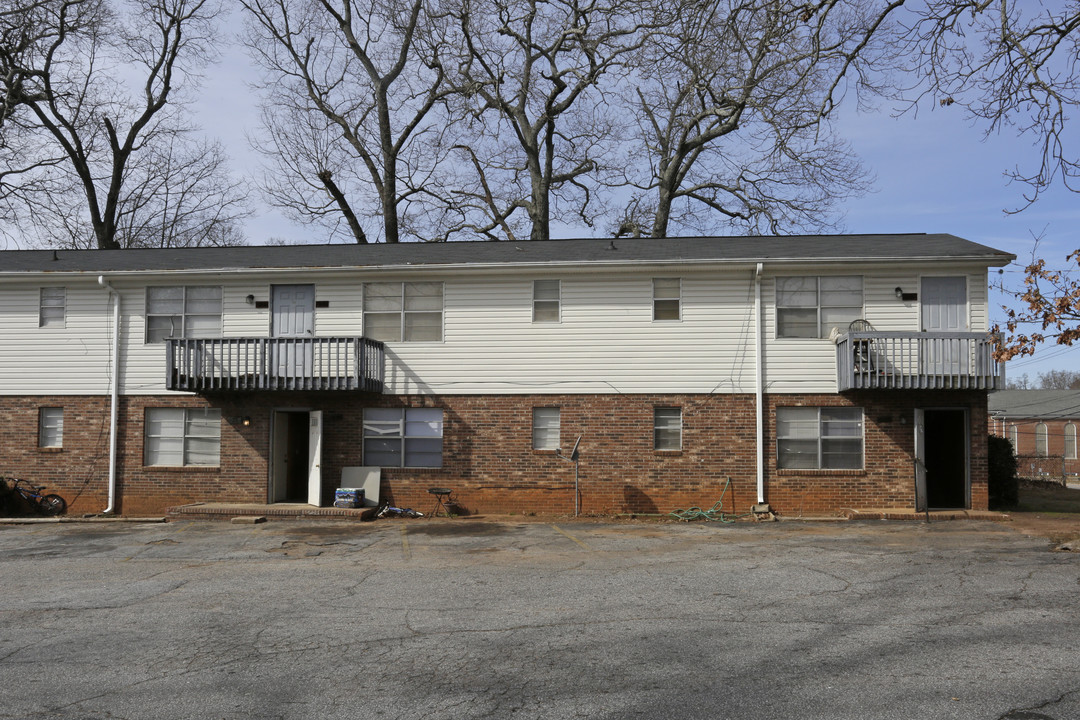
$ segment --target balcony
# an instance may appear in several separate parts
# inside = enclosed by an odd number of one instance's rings
[[[166,389],[171,390],[200,392],[217,391],[285,391],[357,390],[371,392],[383,392],[384,343],[360,337],[271,338],[166,339]]]
[[[992,390],[1004,386],[1003,366],[993,359],[994,337],[986,333],[971,332],[927,333],[867,331],[849,333],[840,337],[837,343],[838,390],[871,389],[927,389]]]

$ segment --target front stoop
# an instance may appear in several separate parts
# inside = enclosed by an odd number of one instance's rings
[[[260,517],[278,519],[320,518],[361,521],[374,519],[378,507],[354,508],[318,507],[302,504],[283,503],[266,505],[252,504],[215,503],[194,503],[166,508],[166,515],[173,520],[186,519],[227,520],[237,517]]]
[[[929,519],[930,521],[961,520],[983,520],[999,522],[1006,522],[1011,519],[1008,514],[992,511],[959,509],[953,510],[932,510],[928,513],[916,511],[912,509],[847,509],[842,512],[845,517],[851,520],[888,520],[917,521]]]

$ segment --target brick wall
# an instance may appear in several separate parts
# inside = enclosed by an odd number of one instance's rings
[[[1054,458],[1054,462],[1047,461],[1044,469],[1064,472],[1068,477],[1080,474],[1080,458],[1066,456],[1065,438],[1067,431],[1071,437],[1075,437],[1076,429],[1080,424],[1080,419],[1037,419],[1007,418],[1003,421],[990,418],[990,429],[994,434],[1012,440],[1014,426],[1016,439],[1015,455],[1036,457],[1036,430],[1039,423],[1045,423],[1047,430],[1047,445],[1045,457]],[[1032,474],[1029,468],[1021,468],[1021,475],[1027,473]],[[1076,440],[1080,444],[1080,436]],[[1042,462],[1038,465],[1043,468]]]
[[[732,479],[722,506],[726,512],[745,514],[756,501],[755,414],[752,395],[590,395],[402,397],[344,393],[261,393],[214,396],[124,397],[120,408],[118,511],[130,515],[162,512],[165,507],[197,501],[266,503],[268,496],[271,420],[274,409],[316,409],[324,411],[324,502],[328,502],[344,466],[362,465],[362,407],[441,407],[444,411],[443,468],[433,469],[383,469],[383,500],[427,512],[434,503],[428,487],[450,486],[458,503],[472,513],[571,513],[574,508],[574,465],[549,451],[531,450],[532,407],[561,407],[561,445],[567,454],[578,435],[583,435],[579,468],[581,511],[586,514],[663,513],[692,506],[708,508],[720,499],[727,478]],[[845,508],[913,508],[913,410],[917,407],[964,407],[971,418],[971,507],[986,508],[986,402],[985,393],[942,391],[938,392],[869,392],[840,395],[766,396],[766,499],[777,512],[790,516],[834,513]],[[0,474],[18,474],[47,485],[70,500],[72,513],[98,512],[106,506],[108,458],[108,397],[2,397],[0,405]],[[857,405],[865,408],[865,469],[857,471],[800,471],[775,469],[775,407],[795,405]],[[221,468],[156,468],[143,466],[143,416],[147,407],[217,407],[222,410]],[[682,450],[653,451],[653,409],[659,405],[683,408]],[[58,451],[37,449],[37,412],[41,406],[65,407],[64,447]]]

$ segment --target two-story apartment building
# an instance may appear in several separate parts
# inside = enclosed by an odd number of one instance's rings
[[[837,236],[563,240],[536,242],[292,246],[102,251],[0,251],[0,474],[25,476],[65,494],[73,512],[145,513],[196,501],[329,503],[344,467],[381,467],[382,497],[402,506],[426,503],[429,487],[453,487],[455,500],[468,511],[569,513],[667,512],[684,506],[711,506],[731,478],[724,509],[742,513],[759,503],[785,515],[832,513],[848,508],[986,508],[986,393],[1001,380],[988,333],[987,271],[1014,256],[949,235]],[[580,437],[577,473],[564,458]]]

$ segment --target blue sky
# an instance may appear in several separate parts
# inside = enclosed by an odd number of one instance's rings
[[[1065,255],[1080,247],[1080,237],[1074,229],[1080,220],[1080,196],[1058,188],[1044,195],[1035,205],[1014,216],[1004,211],[1022,206],[1024,187],[1008,183],[1003,171],[1016,166],[1028,167],[1038,159],[1030,139],[1007,132],[984,138],[983,128],[972,124],[959,106],[921,108],[919,112],[893,117],[887,107],[875,113],[855,113],[852,102],[839,119],[838,128],[876,177],[873,193],[847,201],[844,210],[847,233],[949,233],[1016,254],[1019,260],[1001,276],[1008,286],[1019,287],[1024,262],[1030,259],[1034,245],[1033,234],[1044,236],[1038,250],[1052,268],[1065,267]],[[245,87],[252,74],[246,53],[234,43],[225,53],[221,63],[208,71],[198,109],[204,129],[227,145],[238,174],[257,173],[259,156],[251,150],[245,134],[255,130],[258,120],[257,100]],[[247,224],[248,241],[258,244],[275,237],[291,242],[322,242],[318,230],[293,224],[271,208],[259,205],[255,216]],[[1070,349],[1052,345],[1041,349],[1034,357],[1010,361],[1006,372],[1010,378],[1027,373],[1033,381],[1038,373],[1053,369],[1080,370],[1080,346]],[[1000,306],[1010,301],[1006,296],[993,294],[992,320],[1004,318]]]

